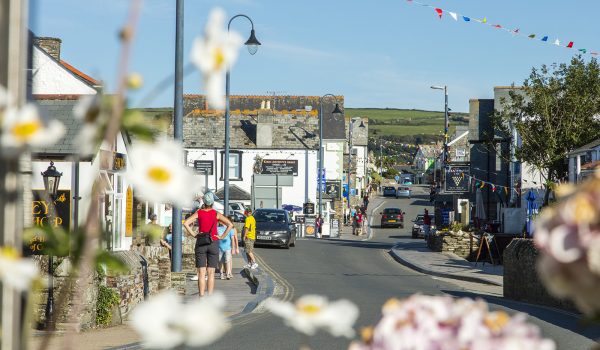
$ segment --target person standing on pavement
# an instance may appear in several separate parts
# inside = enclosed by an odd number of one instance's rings
[[[431,218],[427,209],[424,210],[423,227],[424,235],[425,239],[427,239],[429,235],[431,224]]]
[[[243,267],[246,268],[257,269],[258,265],[255,260],[254,253],[254,245],[256,237],[256,221],[252,214],[251,210],[245,210],[244,214],[246,217],[244,226],[242,234],[244,241],[244,246],[248,262],[249,263]]]
[[[207,288],[209,295],[213,293],[214,287],[214,278],[215,270],[218,266],[219,250],[219,240],[225,238],[229,233],[233,227],[232,222],[226,217],[213,209],[214,199],[212,193],[206,193],[203,197],[204,207],[185,220],[183,226],[189,234],[196,238],[195,254],[196,266],[198,273],[198,280],[199,296],[203,297]],[[212,243],[205,245],[200,245],[199,235],[210,235]],[[227,226],[223,235],[218,235],[217,226],[218,221]],[[196,220],[198,224],[198,233],[194,232],[190,226]]]
[[[317,234],[317,238],[321,238],[323,222],[322,216],[320,214],[316,219],[315,226],[316,224]]]
[[[354,230],[353,234],[357,235],[361,235],[362,233],[362,226],[363,218],[362,214],[360,210],[357,210],[355,216],[354,221],[355,225],[353,226]]]
[[[232,271],[232,254],[238,254],[237,239],[235,229],[234,227],[229,233],[224,239],[219,240],[219,260],[220,280],[228,279],[229,280],[233,278]],[[219,235],[223,235],[227,227],[219,222],[218,231]]]
[[[363,207],[366,209],[368,206],[369,202],[369,198],[368,193],[365,193],[365,194],[363,198]]]

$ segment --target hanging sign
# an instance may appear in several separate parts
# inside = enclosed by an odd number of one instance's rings
[[[448,166],[445,172],[445,193],[464,193],[469,192],[469,188],[470,166]]]
[[[54,203],[56,214],[53,218],[51,214],[50,205],[44,199],[44,194],[45,190],[32,190],[33,196],[33,201],[31,207],[31,213],[34,226],[43,227],[50,225],[53,227],[60,227],[66,231],[70,230],[71,198],[70,190],[59,190],[57,194],[57,198]],[[44,237],[36,235],[24,243],[24,249],[23,254],[27,256],[30,255],[41,255],[44,248]]]

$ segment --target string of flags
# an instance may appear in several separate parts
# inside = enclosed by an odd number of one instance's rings
[[[487,17],[483,17],[482,19],[464,15],[456,12],[450,11],[415,0],[407,0],[408,3],[414,4],[433,9],[440,20],[446,12],[455,22],[461,20],[464,22],[477,22],[499,30],[503,30],[514,36],[519,36],[534,40],[538,37],[540,42],[549,43],[559,47],[570,49],[574,49],[574,41],[568,41],[564,46],[558,38],[551,42],[548,35],[526,34],[521,32],[520,28],[512,29],[496,23],[488,23]],[[582,54],[589,54],[593,56],[598,56],[600,52],[589,50],[586,48],[579,48],[575,50]]]

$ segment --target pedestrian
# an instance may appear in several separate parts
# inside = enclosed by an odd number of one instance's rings
[[[355,224],[354,227],[355,231],[355,235],[359,236],[360,235],[362,234],[362,230],[363,216],[361,211],[357,209],[356,214],[354,220]]]
[[[220,280],[228,279],[229,280],[233,278],[232,271],[232,255],[239,253],[238,247],[237,236],[234,228],[230,230],[228,235],[223,239],[219,240],[219,260],[220,264],[219,268],[220,272]],[[224,234],[226,227],[219,222],[218,231],[219,235]]]
[[[363,198],[363,205],[366,209],[368,206],[369,202],[369,198],[368,193],[365,193],[365,194]]]
[[[165,230],[163,235],[160,240],[160,245],[167,248],[169,250],[169,254],[171,255],[172,247],[172,224],[170,224],[167,230]],[[183,243],[183,239],[182,237],[182,241]]]
[[[431,224],[431,218],[427,209],[424,209],[423,227],[424,235],[425,239],[427,240],[429,235]]]
[[[244,266],[244,268],[257,269],[258,265],[255,260],[254,253],[254,245],[256,238],[256,221],[252,214],[250,210],[246,209],[244,213],[245,217],[245,222],[242,234],[244,242],[244,246],[248,262],[248,264]]]
[[[219,256],[219,240],[225,238],[233,228],[232,222],[226,217],[213,209],[214,199],[212,193],[206,193],[203,197],[204,208],[198,210],[187,219],[185,221],[183,225],[190,235],[196,238],[195,251],[195,261],[198,274],[198,280],[199,296],[202,297],[207,289],[209,295],[213,293],[214,287],[214,278],[215,270],[218,266]],[[217,222],[223,223],[226,227],[225,232],[220,236],[217,231]],[[194,232],[190,226],[196,220],[198,224],[198,233]]]
[[[316,220],[317,236],[317,238],[321,238],[323,222],[322,216],[320,215],[319,215]]]

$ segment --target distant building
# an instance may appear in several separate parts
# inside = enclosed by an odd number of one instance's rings
[[[414,180],[418,183],[425,183],[430,174],[431,176],[435,170],[436,163],[436,159],[440,156],[442,149],[441,145],[419,145],[413,157],[412,166],[414,170],[416,179]]]
[[[599,139],[574,150],[568,154],[569,164],[569,182],[574,183],[579,183],[594,172],[600,165],[600,139]]]

